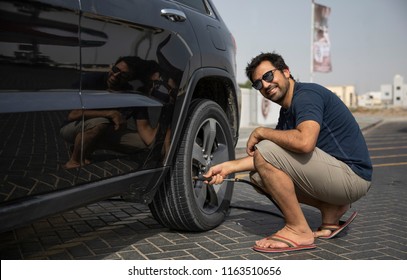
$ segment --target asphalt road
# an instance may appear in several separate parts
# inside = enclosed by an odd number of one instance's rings
[[[392,122],[384,122],[366,131],[365,135],[374,166],[373,185],[367,196],[353,204],[347,216],[353,211],[360,211],[358,216],[346,232],[331,240],[316,240],[317,248],[312,250],[278,254],[261,254],[250,249],[255,241],[276,231],[285,224],[278,211],[267,199],[253,191],[250,186],[240,183],[236,183],[229,216],[223,224],[215,229],[202,233],[193,233],[172,231],[160,225],[154,220],[146,205],[129,203],[114,199],[100,202],[39,221],[23,228],[0,234],[0,256],[2,260],[17,259],[72,259],[81,260],[92,259],[96,260],[111,259],[139,260],[158,259],[193,260],[216,259],[253,260],[276,259],[280,260],[289,259],[339,260],[348,259],[377,259],[382,260],[407,259],[407,221],[405,217],[407,196],[407,120],[400,120]],[[320,225],[320,217],[315,209],[305,206],[303,210],[311,227],[316,228]],[[241,178],[248,175],[240,173]]]

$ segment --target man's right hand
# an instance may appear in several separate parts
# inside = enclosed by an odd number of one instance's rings
[[[225,166],[228,163],[226,162],[211,167],[206,174],[202,175],[209,180],[206,181],[209,184],[221,184],[226,177],[227,177],[229,173],[227,173]]]
[[[114,124],[114,129],[117,130],[125,123],[125,119],[123,118],[121,113],[120,112],[115,110],[111,110],[110,112],[109,110],[108,116]]]

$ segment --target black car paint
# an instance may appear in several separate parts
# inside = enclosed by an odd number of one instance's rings
[[[0,145],[0,231],[8,230],[46,216],[131,191],[136,200],[145,203],[150,203],[172,162],[189,104],[194,98],[208,98],[220,104],[230,118],[236,144],[239,124],[238,90],[235,80],[234,54],[226,50],[231,48],[232,40],[213,6],[205,1],[210,9],[206,15],[182,3],[161,0],[103,1],[92,0],[70,1],[53,1],[49,0],[29,1],[6,0],[0,2]],[[147,150],[126,153],[104,150],[95,156],[91,164],[72,170],[61,168],[69,155],[69,146],[59,136],[59,130],[70,109],[100,109],[104,108],[128,108],[132,110],[144,110],[157,126],[163,127],[162,131],[171,131],[170,141],[162,135],[156,137],[154,145]],[[153,61],[157,63],[160,74],[160,80],[156,89],[161,94],[151,95],[151,88],[144,90],[139,81],[133,81],[132,88],[120,92],[101,89],[100,84],[87,83],[87,76],[108,71],[117,59],[126,56],[134,56],[144,61]],[[172,96],[171,101],[158,99],[163,93]],[[170,17],[166,12],[175,12],[186,17]],[[162,152],[165,144],[169,147],[163,156]]]

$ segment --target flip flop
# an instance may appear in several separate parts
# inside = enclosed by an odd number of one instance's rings
[[[251,248],[255,251],[256,251],[264,253],[277,253],[295,251],[311,249],[317,248],[315,244],[305,245],[300,245],[297,243],[289,239],[279,235],[275,234],[267,238],[269,240],[273,240],[278,241],[284,243],[288,245],[288,247],[273,248],[267,247],[269,248],[265,248],[257,246],[256,245]]]
[[[324,239],[330,239],[334,237],[344,230],[356,217],[358,213],[356,210],[346,221],[339,221],[339,225],[335,224],[323,224],[318,228],[319,232],[321,230],[330,230],[331,232],[331,234],[327,236],[321,236],[317,238]]]

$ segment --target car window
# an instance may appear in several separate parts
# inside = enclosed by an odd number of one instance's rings
[[[203,0],[176,0],[176,1],[194,9],[197,10],[202,13],[209,15],[213,15],[213,13],[207,1]]]

